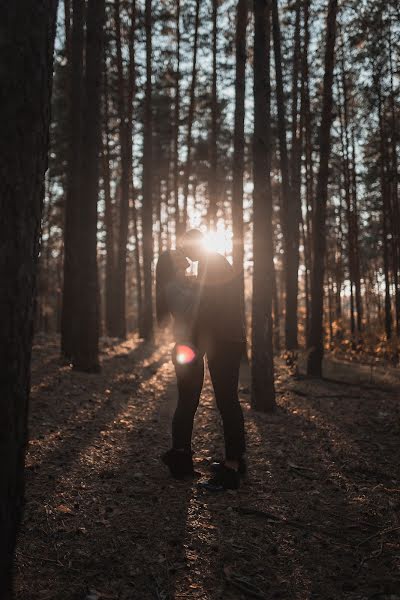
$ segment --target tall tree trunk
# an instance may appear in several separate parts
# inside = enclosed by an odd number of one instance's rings
[[[273,285],[272,198],[270,177],[271,161],[270,82],[269,72],[270,66],[270,0],[254,0],[254,131],[253,150],[254,170],[253,213],[253,294],[252,319],[252,362],[251,367],[252,381],[251,404],[257,411],[272,411],[275,407],[272,306]]]
[[[385,153],[386,143],[384,127],[384,108],[382,98],[380,81],[377,81],[378,111],[380,138],[380,155],[379,159],[380,167],[380,177],[382,204],[382,231],[383,259],[385,286],[385,327],[386,339],[390,340],[392,336],[392,316],[390,290],[389,255],[388,242],[388,226],[389,204],[387,180]]]
[[[82,121],[83,100],[82,96],[83,84],[84,15],[85,9],[85,0],[72,0],[73,14],[71,38],[71,62],[69,70],[70,81],[69,104],[69,138],[66,199],[64,219],[64,272],[61,329],[61,352],[68,360],[73,358],[76,347],[77,324],[76,319],[80,297],[80,292],[76,274],[78,272],[80,259],[78,251],[77,226],[80,218],[79,214],[81,187],[81,155]]]
[[[391,151],[390,162],[390,180],[391,202],[393,218],[392,223],[393,233],[392,244],[393,279],[395,302],[395,311],[396,333],[400,339],[400,238],[400,213],[398,189],[398,168],[397,145],[397,122],[394,80],[393,54],[391,24],[390,22],[389,27],[389,37],[388,44],[390,84],[390,123],[391,127],[390,136],[390,147]]]
[[[198,39],[199,35],[200,9],[200,0],[196,0],[195,26],[193,46],[192,72],[191,81],[188,120],[187,138],[186,140],[187,154],[184,177],[184,181],[183,198],[184,202],[182,219],[180,226],[179,235],[186,229],[187,225],[188,202],[189,184],[192,162],[191,158],[192,150],[192,131],[194,118],[197,72]]]
[[[217,28],[218,8],[218,4],[219,0],[213,0],[212,7],[212,22],[213,26],[212,33],[212,79],[211,102],[211,125],[210,156],[209,191],[208,225],[210,229],[216,229],[218,202],[218,191],[217,170],[218,166],[217,143],[217,136],[218,120],[217,115],[218,109],[217,86],[217,36],[218,32]]]
[[[104,72],[104,137],[102,158],[103,178],[103,185],[105,204],[104,220],[106,241],[105,291],[105,327],[108,335],[113,336],[115,332],[115,267],[116,269],[115,260],[114,216],[110,185],[110,168],[109,135],[108,95],[108,83],[107,70],[105,67]]]
[[[99,193],[99,161],[101,134],[101,98],[103,55],[103,44],[105,12],[105,0],[89,0],[87,8],[85,100],[84,111],[85,116],[82,149],[82,165],[83,171],[80,208],[80,218],[77,232],[79,244],[80,264],[78,274],[80,293],[80,301],[78,307],[78,338],[73,363],[76,369],[88,372],[97,372],[99,368],[98,343],[99,335],[99,297],[97,255],[97,205]]]
[[[309,10],[310,0],[304,0],[303,7],[303,22],[304,35],[302,55],[302,81],[301,110],[303,115],[304,135],[302,139],[304,144],[305,168],[305,219],[306,231],[304,252],[305,256],[305,276],[307,285],[306,298],[306,340],[309,335],[310,315],[310,296],[309,289],[312,258],[311,244],[312,238],[311,226],[314,201],[314,180],[313,157],[312,130],[312,124],[310,104],[308,54],[310,40],[309,25]]]
[[[281,224],[284,240],[285,262],[284,260],[285,272],[286,306],[285,323],[285,344],[287,349],[296,349],[297,345],[297,284],[293,281],[297,279],[296,252],[298,257],[298,218],[297,211],[292,194],[290,183],[289,166],[286,133],[286,105],[283,87],[281,41],[278,0],[272,0],[272,14],[276,83],[276,87],[278,118],[278,131],[281,175],[282,179],[282,204],[281,208],[282,214]],[[297,236],[296,233],[296,220],[297,222]]]
[[[243,317],[245,323],[245,293],[244,270],[244,236],[243,213],[243,187],[245,142],[244,129],[245,105],[245,92],[246,80],[245,76],[246,66],[246,34],[248,18],[248,0],[238,0],[236,22],[236,36],[235,40],[236,50],[235,104],[234,133],[232,200],[232,220],[233,240],[232,257],[234,270],[237,276]]]
[[[323,90],[323,99],[320,132],[320,160],[317,184],[315,208],[313,218],[313,259],[311,283],[311,296],[312,300],[311,313],[310,335],[308,344],[309,354],[308,352],[307,371],[308,375],[317,376],[322,376],[322,363],[324,350],[323,335],[323,315],[324,279],[326,244],[326,209],[328,193],[329,161],[331,142],[332,109],[333,101],[332,90],[335,55],[337,0],[328,0],[327,31],[325,55],[325,68]]]
[[[127,117],[128,139],[128,172],[130,201],[133,225],[133,233],[135,240],[134,254],[135,274],[136,292],[137,300],[136,304],[137,314],[137,321],[140,335],[143,335],[143,288],[141,262],[141,255],[140,240],[138,230],[138,212],[136,206],[136,191],[133,180],[133,137],[134,133],[133,122],[133,105],[136,86],[136,52],[135,39],[137,12],[136,9],[136,0],[132,0],[130,26],[128,38],[129,42],[128,92],[127,95]]]
[[[180,224],[181,220],[179,202],[179,162],[180,118],[180,52],[181,40],[180,19],[181,11],[180,0],[176,0],[176,62],[175,85],[174,114],[174,166],[173,170],[174,202],[175,230],[175,234],[177,238],[180,228]]]
[[[127,330],[126,323],[126,278],[127,256],[127,245],[129,222],[129,201],[130,193],[129,150],[130,146],[129,141],[128,108],[126,95],[126,87],[122,54],[121,24],[120,9],[120,0],[116,0],[114,5],[115,11],[116,49],[117,70],[118,76],[117,82],[118,104],[119,134],[121,163],[120,196],[117,264],[116,275],[116,326],[114,334],[123,339],[126,337]]]
[[[354,258],[354,275],[355,297],[357,317],[357,330],[359,338],[359,341],[361,341],[363,326],[362,322],[363,318],[363,313],[361,289],[361,270],[360,259],[359,236],[358,202],[357,185],[357,171],[355,145],[354,126],[351,132],[351,150],[352,154],[351,158],[352,188],[352,223]]]
[[[296,350],[298,346],[298,279],[301,211],[301,170],[302,124],[298,106],[299,102],[299,81],[301,46],[300,26],[301,22],[301,0],[296,0],[296,15],[292,74],[292,144],[290,162],[290,182],[291,196],[288,208],[288,225],[290,229],[289,252],[287,256],[286,281],[286,298],[285,343],[287,350]]]
[[[48,144],[48,134],[55,22],[57,7],[57,1],[31,0],[0,0],[0,30],[2,67],[0,71],[1,104],[0,119],[0,216],[0,275],[2,283],[0,287],[0,361],[1,367],[0,390],[1,403],[0,414],[0,483],[0,600],[10,600],[13,596],[13,562],[16,539],[21,519],[24,497],[24,464],[27,439],[27,422],[29,399],[31,353],[40,227]]]
[[[144,290],[143,333],[143,337],[150,341],[153,337],[153,317],[152,294],[152,274],[153,246],[152,229],[153,221],[152,217],[153,213],[153,187],[152,156],[152,40],[152,0],[146,0],[145,7],[146,58],[146,78],[144,112],[144,131],[143,154],[143,256]]]

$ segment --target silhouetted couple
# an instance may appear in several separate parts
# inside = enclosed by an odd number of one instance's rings
[[[238,282],[232,267],[225,257],[206,248],[204,238],[198,230],[190,230],[183,237],[178,250],[163,252],[158,261],[156,283],[157,318],[160,326],[165,327],[173,318],[173,330],[176,343],[173,354],[178,387],[178,401],[172,424],[172,448],[161,457],[173,476],[179,479],[194,476],[191,442],[194,418],[199,403],[204,377],[204,358],[206,355],[217,405],[222,418],[225,441],[225,460],[212,464],[213,475],[205,486],[210,490],[237,489],[246,467],[244,458],[245,450],[245,439],[243,413],[238,398],[239,369],[245,345],[245,334]],[[197,277],[186,276],[186,272],[190,264],[187,258],[199,264]]]

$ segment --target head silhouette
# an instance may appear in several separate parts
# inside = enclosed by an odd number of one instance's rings
[[[184,234],[181,240],[180,246],[185,254],[190,260],[194,261],[198,261],[204,256],[205,252],[205,239],[203,235],[199,230],[195,229],[191,229]]]

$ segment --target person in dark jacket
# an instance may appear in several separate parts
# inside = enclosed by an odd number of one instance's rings
[[[178,404],[174,415],[172,428],[173,446],[163,457],[163,461],[168,465],[172,474],[179,477],[192,476],[194,472],[193,467],[191,443],[194,417],[198,406],[204,379],[204,356],[206,355],[217,404],[222,418],[225,442],[225,461],[213,464],[214,475],[205,485],[209,490],[237,489],[240,484],[240,478],[245,470],[245,436],[243,415],[238,396],[239,369],[245,345],[245,329],[243,321],[238,282],[232,267],[225,257],[217,253],[207,251],[202,234],[196,230],[191,230],[184,235],[180,245],[183,255],[194,261],[198,261],[197,295],[192,308],[193,327],[191,331],[191,342],[195,350],[196,358],[188,364],[175,364],[178,384]]]

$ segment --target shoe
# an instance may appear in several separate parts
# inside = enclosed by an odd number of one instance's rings
[[[168,467],[172,476],[177,479],[184,479],[187,477],[194,477],[195,473],[193,465],[192,452],[190,451],[183,450],[172,448],[164,453],[161,457],[162,462]]]
[[[242,457],[239,461],[238,473],[244,478],[247,474],[247,464],[245,459]],[[221,468],[221,467],[225,465],[224,461],[215,461],[211,463],[210,468],[213,473],[218,473]]]
[[[235,490],[239,489],[241,476],[239,472],[226,466],[224,463],[220,463],[220,466],[214,477],[210,479],[206,482],[198,484],[203,488],[212,492],[218,492],[228,490]]]

